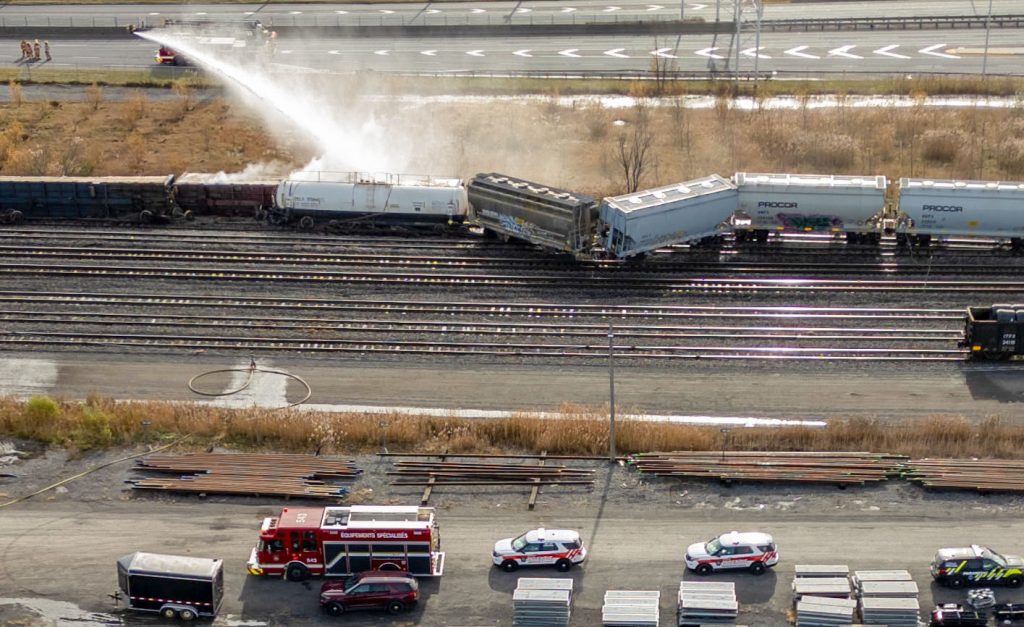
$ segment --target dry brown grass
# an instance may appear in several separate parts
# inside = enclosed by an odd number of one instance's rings
[[[901,108],[807,108],[810,88],[799,93],[796,110],[737,110],[729,97],[729,85],[721,85],[712,109],[686,109],[679,98],[666,98],[648,112],[654,135],[653,162],[640,183],[643,188],[716,173],[727,175],[737,171],[770,171],[989,179],[1018,179],[1024,174],[1024,105],[1002,109],[924,107],[923,103]],[[51,103],[28,101],[0,106],[0,129],[20,123],[27,140],[0,140],[0,174],[58,174],[70,137],[78,137],[88,149],[88,163],[80,167],[96,175],[138,174],[159,175],[186,171],[237,171],[252,163],[277,162],[287,167],[304,165],[315,153],[310,144],[290,129],[271,137],[263,120],[230,101],[197,99],[192,82],[179,82],[172,101],[147,100],[137,93],[122,101],[105,100],[96,110],[91,103]],[[386,151],[396,145],[431,147],[410,151],[403,171],[465,176],[484,171],[502,171],[599,196],[623,192],[622,175],[613,158],[618,138],[638,117],[635,109],[605,109],[591,98],[562,98],[561,105],[553,92],[548,98],[510,102],[439,102],[410,108],[399,103],[373,105],[373,123],[385,129]],[[404,93],[400,82],[387,83],[394,93]],[[137,141],[133,136],[142,138],[146,147],[140,156]],[[366,109],[357,109],[350,117],[369,116]],[[381,86],[376,84],[361,88],[376,94]]]
[[[55,401],[41,396],[28,400],[0,399],[0,434],[83,450],[193,434],[193,441],[201,445],[214,441],[248,450],[354,452],[374,451],[386,439],[389,448],[405,452],[482,452],[517,451],[593,455],[604,455],[608,450],[607,418],[601,409],[564,406],[560,418],[543,419],[527,414],[495,420],[320,412],[222,409],[185,403],[147,402],[118,403],[92,396],[84,403]],[[833,419],[827,428],[734,428],[729,435],[729,450],[802,451],[864,451],[923,456],[1024,458],[1024,426],[993,419],[972,423],[961,417],[937,416],[926,420],[902,422],[864,419]],[[680,450],[716,450],[723,443],[718,428],[623,420],[617,426],[617,443],[620,453]]]

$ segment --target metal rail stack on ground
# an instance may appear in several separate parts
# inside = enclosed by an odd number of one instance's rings
[[[926,488],[969,490],[989,492],[1024,493],[1024,460],[984,459],[924,458],[909,461],[903,477]]]
[[[735,452],[711,451],[680,451],[668,453],[641,453],[630,456],[629,463],[641,472],[661,476],[718,479],[726,483],[737,481],[761,481],[835,484],[839,486],[862,485],[884,481],[890,477],[899,475],[906,456],[861,452]]]
[[[252,495],[315,498],[343,498],[349,490],[340,483],[354,481],[362,471],[354,466],[354,461],[293,454],[238,454],[195,453],[182,455],[150,455],[139,461],[135,470],[141,473],[178,474],[176,478],[163,476],[139,478],[128,480],[134,489],[141,489],[212,494]]]
[[[410,455],[414,457],[438,457],[440,461],[397,461],[387,475],[398,477],[390,484],[397,486],[422,486],[424,490],[420,505],[426,505],[435,487],[442,486],[522,486],[531,488],[528,504],[529,509],[534,509],[541,486],[555,485],[592,486],[594,470],[560,466],[545,466],[546,462],[551,459],[596,459],[580,456],[547,456],[545,452],[537,456],[494,456],[508,459],[522,458],[539,460],[537,465],[447,461],[449,457],[468,458],[492,457],[484,455],[461,455],[444,453],[434,456]],[[382,456],[405,456],[400,454],[381,453]]]

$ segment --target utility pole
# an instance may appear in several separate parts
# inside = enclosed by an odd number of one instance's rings
[[[985,41],[983,59],[982,74],[984,78],[987,73],[987,61],[989,50],[990,23],[992,11],[992,0],[989,0],[987,13],[985,23]]]
[[[609,373],[610,407],[609,456],[609,461],[614,463],[616,458],[615,411],[615,395],[614,372],[614,332],[612,324],[609,324],[608,335],[608,367]]]

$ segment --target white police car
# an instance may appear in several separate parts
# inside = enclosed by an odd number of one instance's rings
[[[701,575],[707,575],[719,570],[736,569],[747,569],[755,575],[763,574],[765,570],[777,564],[779,557],[776,546],[771,535],[758,532],[750,532],[742,533],[733,531],[714,538],[706,542],[693,544],[688,547],[685,557],[686,567]]]
[[[495,544],[492,553],[492,560],[495,565],[508,572],[515,571],[521,566],[553,565],[561,572],[569,571],[574,565],[582,563],[586,557],[586,550],[578,532],[570,530],[554,530],[541,528],[529,531],[517,537],[498,540]]]

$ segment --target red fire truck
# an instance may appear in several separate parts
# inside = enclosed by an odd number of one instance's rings
[[[341,506],[284,508],[279,517],[265,518],[261,526],[258,545],[252,550],[247,566],[252,575],[282,575],[289,580],[300,581],[312,575],[339,576],[371,570],[393,570],[406,571],[419,576],[439,576],[443,573],[444,553],[440,551],[440,536],[434,508],[413,506]]]

